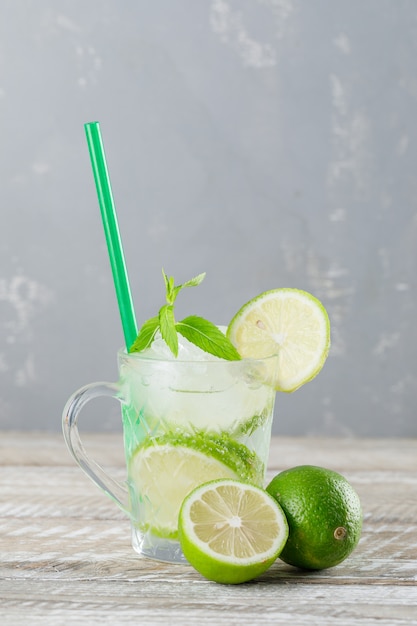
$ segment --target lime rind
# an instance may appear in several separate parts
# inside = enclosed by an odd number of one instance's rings
[[[238,476],[243,480],[249,482],[256,484],[262,484],[264,476],[265,469],[264,465],[255,452],[251,451],[248,447],[232,438],[228,433],[224,432],[219,434],[205,431],[194,430],[192,433],[183,432],[179,433],[175,432],[167,432],[162,435],[156,437],[152,437],[142,443],[137,449],[134,455],[140,451],[151,447],[168,445],[175,447],[183,447],[187,449],[201,453],[208,457],[213,458],[227,466]]]
[[[254,434],[254,432],[261,428],[263,428],[269,419],[270,413],[261,413],[253,416],[247,420],[243,423],[239,425],[233,433],[233,435],[237,437],[246,436],[248,437]]]
[[[278,373],[270,373],[271,381],[277,391],[292,392],[311,380],[320,372],[327,358],[330,347],[330,321],[325,307],[315,296],[303,290],[291,288],[280,288],[264,292],[244,305],[233,317],[226,334],[244,358],[263,358],[277,353],[279,362]]]

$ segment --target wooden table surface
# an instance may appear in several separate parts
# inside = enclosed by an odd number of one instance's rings
[[[269,571],[256,580],[237,586],[218,585],[204,579],[189,566],[164,564],[141,558],[131,548],[129,522],[111,501],[94,486],[69,456],[60,434],[0,432],[0,623],[5,626],[110,624],[114,626],[129,624],[233,625],[350,626],[417,624],[417,439],[379,439],[365,440],[345,439],[277,438],[272,441],[269,469],[269,477],[285,468],[306,463],[329,467],[344,474],[359,492],[364,510],[363,534],[357,550],[343,563],[333,569],[307,573],[277,561]],[[123,476],[122,442],[118,435],[84,436],[88,452],[111,471]]]

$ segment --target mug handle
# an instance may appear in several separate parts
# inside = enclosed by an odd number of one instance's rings
[[[117,383],[98,382],[86,385],[72,394],[68,400],[63,412],[62,421],[64,438],[69,451],[75,460],[88,477],[118,505],[120,509],[130,517],[131,513],[128,503],[128,491],[126,487],[112,477],[97,463],[88,456],[81,441],[77,423],[81,411],[86,403],[98,397],[110,397],[123,402]]]

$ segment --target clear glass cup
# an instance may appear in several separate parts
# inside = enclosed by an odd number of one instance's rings
[[[118,354],[119,379],[117,383],[92,383],[75,392],[69,399],[63,413],[63,432],[68,449],[82,469],[131,519],[133,548],[140,554],[154,559],[171,562],[184,562],[178,538],[177,520],[180,504],[187,493],[204,481],[224,477],[233,477],[263,486],[268,459],[275,398],[276,393],[269,381],[274,380],[278,366],[277,355],[262,359],[190,361],[145,357],[139,353],[128,354],[122,349]],[[100,396],[115,397],[121,404],[127,475],[126,485],[115,480],[88,456],[81,441],[77,425],[79,414],[87,402]]]

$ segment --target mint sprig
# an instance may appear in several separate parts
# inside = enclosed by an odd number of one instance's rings
[[[180,291],[185,288],[199,285],[205,277],[205,273],[200,274],[183,284],[175,285],[173,277],[168,277],[162,269],[166,291],[166,304],[161,307],[157,316],[151,318],[144,323],[140,329],[137,337],[129,352],[140,352],[150,347],[158,331],[176,358],[178,354],[178,333],[202,350],[225,360],[239,360],[241,357],[229,339],[212,323],[201,317],[193,315],[185,318],[179,322],[175,321],[174,307],[176,299]]]

